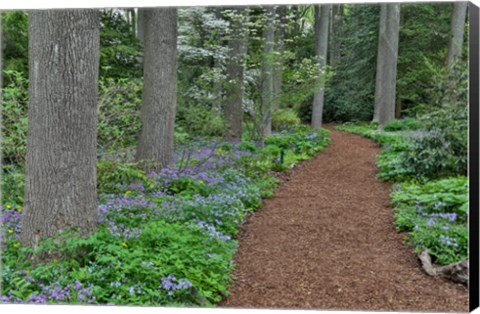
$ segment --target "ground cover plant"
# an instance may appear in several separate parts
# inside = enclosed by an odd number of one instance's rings
[[[4,194],[2,222],[5,231],[2,235],[3,261],[2,284],[2,302],[29,303],[184,305],[212,305],[228,294],[227,287],[233,267],[232,260],[237,245],[238,225],[244,221],[247,214],[260,206],[262,198],[271,195],[278,183],[273,171],[285,170],[301,160],[309,158],[329,144],[328,132],[322,129],[317,132],[307,127],[299,126],[266,138],[264,147],[249,140],[234,144],[196,139],[191,144],[179,145],[175,165],[158,172],[146,173],[134,164],[123,161],[102,160],[98,162],[100,201],[98,212],[100,226],[98,231],[88,237],[79,237],[74,228],[43,242],[35,251],[19,245],[20,221],[23,203],[20,197],[23,188],[21,171],[10,169],[3,177],[3,184],[11,189]],[[42,252],[50,257],[48,262],[33,263],[28,257]],[[285,153],[284,162],[280,165],[280,151]]]

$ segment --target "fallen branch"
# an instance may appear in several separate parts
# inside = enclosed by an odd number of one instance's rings
[[[434,266],[431,261],[431,257],[425,249],[419,254],[419,258],[426,273],[432,276],[439,276],[457,282],[468,285],[469,277],[469,260],[462,261],[452,264],[444,266]]]

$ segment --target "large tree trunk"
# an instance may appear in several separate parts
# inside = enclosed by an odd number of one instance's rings
[[[262,61],[261,76],[261,113],[262,111],[261,118],[262,133],[263,137],[271,135],[272,113],[272,108],[274,101],[274,82],[273,78],[274,72],[274,42],[275,28],[274,24],[275,10],[275,6],[266,6],[265,9],[266,20],[263,31],[263,40],[264,40]]]
[[[141,162],[146,169],[158,171],[172,162],[174,150],[174,126],[176,110],[176,76],[177,26],[177,8],[156,8],[145,10],[145,38],[144,71],[144,84],[142,98],[141,118],[143,125],[138,144],[136,159]]]
[[[243,112],[242,104],[243,100],[244,59],[245,51],[243,47],[244,43],[244,32],[243,23],[244,9],[237,7],[231,8],[235,14],[231,22],[231,32],[229,36],[228,49],[229,47],[229,56],[227,62],[227,77],[226,94],[225,115],[226,129],[225,136],[228,141],[237,141],[241,140],[242,134]]]
[[[315,36],[315,49],[319,65],[319,73],[320,79],[318,83],[319,85],[314,95],[312,110],[312,126],[315,130],[321,128],[322,124],[323,107],[324,105],[325,74],[328,40],[330,5],[315,5],[315,22],[314,26]]]
[[[277,7],[278,19],[278,26],[276,30],[276,46],[275,48],[278,59],[275,63],[274,68],[274,83],[274,101],[272,107],[274,109],[280,108],[282,100],[282,84],[283,82],[282,78],[283,74],[283,61],[284,45],[285,31],[285,27],[287,23],[286,17],[287,13],[287,5],[282,5]]]
[[[452,13],[451,24],[451,36],[448,49],[447,62],[447,68],[451,69],[456,60],[460,59],[462,54],[462,49],[464,37],[465,23],[468,2],[454,2],[454,9]]]
[[[54,233],[77,225],[80,234],[85,235],[96,230],[98,217],[96,188],[97,102],[97,92],[99,61],[99,31],[100,23],[98,10],[46,10],[30,12],[29,19],[29,96],[29,124],[27,144],[25,183],[25,204],[22,218],[21,243],[31,247],[36,247],[42,238],[52,236]]]
[[[381,127],[395,118],[396,86],[397,61],[398,53],[399,30],[400,16],[400,4],[396,4],[381,4],[379,40],[379,46],[377,60],[377,69],[375,99],[375,108],[374,119],[379,121]]]

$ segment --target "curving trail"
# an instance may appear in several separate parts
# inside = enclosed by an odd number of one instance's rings
[[[375,143],[359,136],[330,129],[332,141],[328,147],[313,159],[299,165],[271,199],[266,200],[262,208],[253,214],[244,226],[246,232],[239,241],[239,250],[235,258],[236,270],[233,275],[235,280],[230,286],[231,295],[221,303],[221,307],[264,308],[304,308],[329,309],[462,312],[468,311],[468,292],[465,286],[430,277],[422,272],[418,258],[402,242],[403,235],[397,233],[393,224],[393,211],[390,204],[391,185],[376,179],[375,156],[380,150]]]

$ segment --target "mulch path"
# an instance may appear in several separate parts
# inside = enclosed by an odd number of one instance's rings
[[[331,129],[331,144],[313,159],[300,164],[280,187],[272,198],[265,201],[261,209],[252,214],[247,223],[243,226],[244,234],[239,240],[239,249],[235,258],[236,270],[233,275],[234,281],[230,287],[231,296],[222,301],[220,307],[261,308],[302,308],[350,310],[374,310],[468,312],[468,291],[465,286],[429,276],[424,273],[415,254],[403,244],[403,235],[398,233],[393,224],[393,212],[390,202],[391,185],[376,179],[375,155],[381,150],[375,143],[359,136]]]

